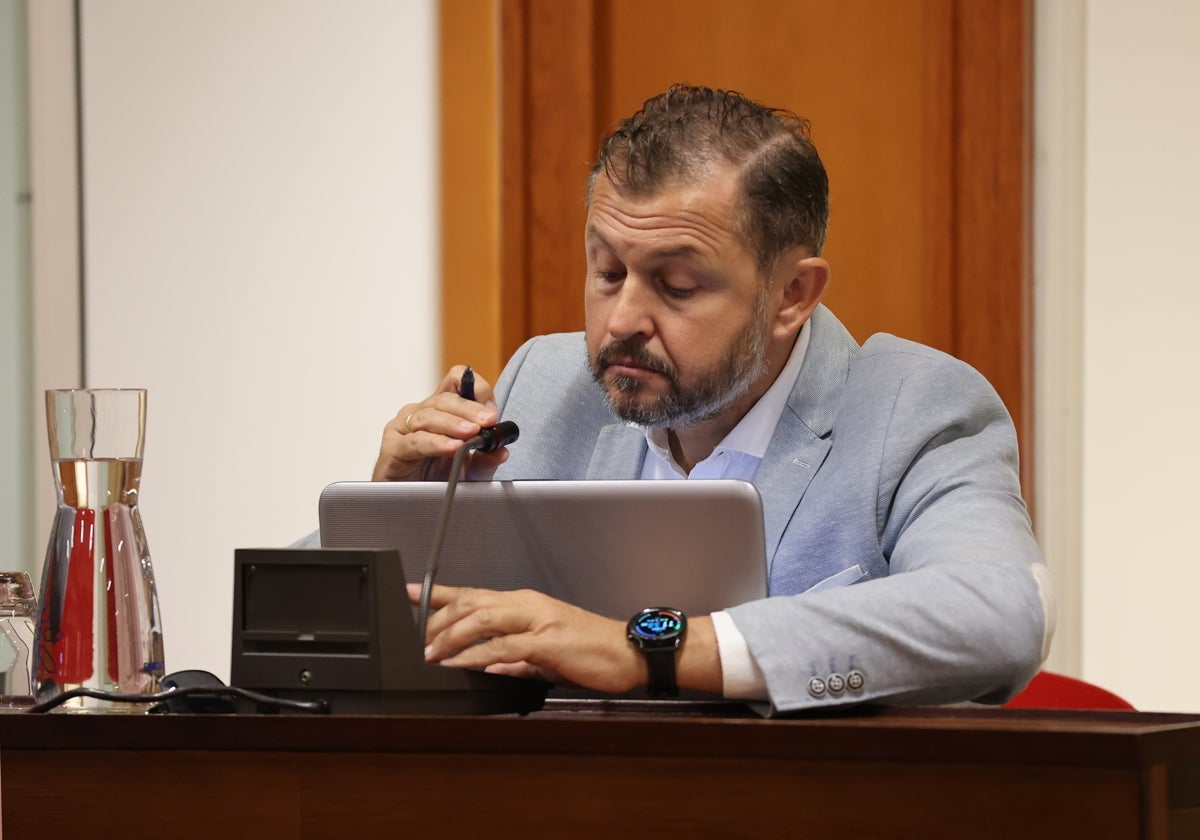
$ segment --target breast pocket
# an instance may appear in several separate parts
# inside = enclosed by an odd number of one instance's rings
[[[820,581],[805,591],[814,592],[837,587],[848,586],[866,577],[866,573],[860,565],[856,564],[840,571]]]

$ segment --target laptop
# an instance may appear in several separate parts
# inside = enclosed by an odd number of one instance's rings
[[[690,615],[702,615],[767,596],[767,575],[761,499],[751,483],[733,480],[657,481],[528,481],[462,482],[457,487],[439,563],[437,583],[505,590],[529,588],[620,621],[647,607],[663,606],[680,609]],[[342,482],[324,488],[318,505],[322,547],[345,549],[398,549],[406,580],[420,583],[430,556],[447,486],[442,482]]]

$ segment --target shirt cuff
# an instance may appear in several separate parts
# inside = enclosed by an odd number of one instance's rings
[[[713,612],[711,617],[716,638],[723,676],[723,696],[728,699],[751,700],[765,700],[769,699],[764,675],[754,659],[743,636],[730,615],[724,611]]]

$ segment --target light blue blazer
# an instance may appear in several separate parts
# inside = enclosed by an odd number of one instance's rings
[[[942,703],[972,700],[1000,703],[1025,685],[1044,657],[1054,621],[1048,580],[1020,493],[1015,432],[1010,417],[992,387],[973,368],[939,351],[885,334],[874,335],[861,348],[830,311],[820,306],[811,319],[812,333],[804,363],[754,481],[763,500],[771,597],[728,610],[764,674],[775,713],[860,702]],[[518,423],[522,437],[495,479],[638,479],[647,447],[643,434],[612,415],[590,374],[583,334],[558,334],[531,339],[510,359],[495,388],[502,417]]]

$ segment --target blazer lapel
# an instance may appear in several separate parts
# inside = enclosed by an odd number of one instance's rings
[[[615,423],[604,426],[599,433],[588,468],[586,477],[590,480],[615,479],[636,479],[640,477],[646,450],[645,434],[639,429],[623,423]]]
[[[763,501],[764,526],[769,573],[782,537],[812,479],[824,461],[832,445],[831,432],[852,361],[859,346],[832,313],[820,305],[811,318],[812,333],[800,373],[789,397],[788,404],[772,437],[754,481]]]
[[[828,439],[813,433],[789,408],[780,422],[753,481],[762,498],[763,506],[765,545],[768,559],[768,573],[772,572],[774,558],[783,534],[813,477],[827,455],[831,445]]]

